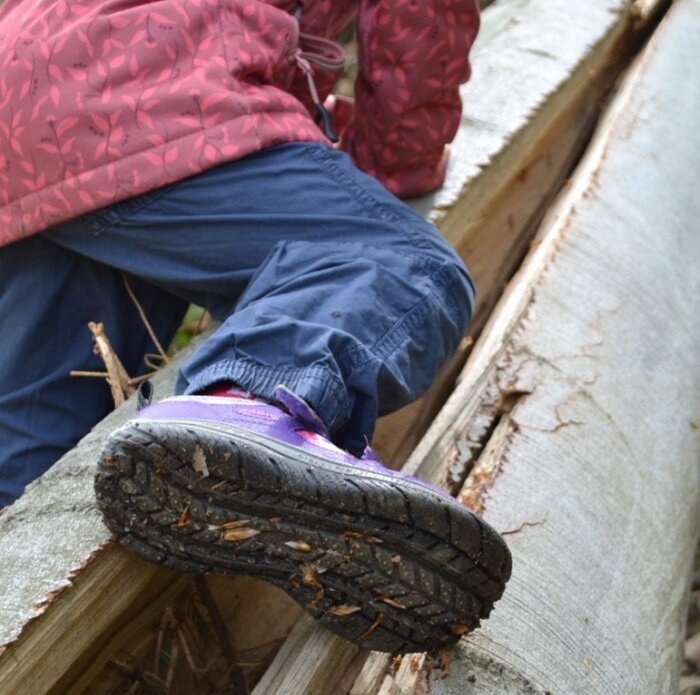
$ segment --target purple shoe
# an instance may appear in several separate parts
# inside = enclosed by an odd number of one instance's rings
[[[358,645],[381,651],[400,653],[431,650],[450,645],[486,618],[510,575],[511,559],[502,537],[452,497],[416,479],[393,472],[368,453],[360,460],[334,446],[326,437],[322,424],[308,406],[286,390],[278,390],[277,398],[290,413],[264,401],[239,397],[184,396],[171,398],[143,409],[127,424],[113,433],[104,448],[96,481],[97,499],[109,527],[126,547],[147,559],[179,571],[248,574],[280,586],[326,627]]]

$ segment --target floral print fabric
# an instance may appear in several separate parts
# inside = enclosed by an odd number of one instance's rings
[[[458,87],[469,75],[468,52],[479,24],[475,0],[312,0],[296,1],[226,0],[7,0],[0,7],[0,244],[12,242],[61,222],[279,143],[295,141],[328,142],[314,122],[306,78],[297,70],[294,58],[301,32],[333,39],[357,12],[360,67],[355,115],[342,134],[342,144],[359,167],[376,176],[397,195],[414,195],[437,187],[444,176],[443,146],[454,137],[460,114]],[[336,75],[316,70],[316,82],[322,97],[328,93]]]

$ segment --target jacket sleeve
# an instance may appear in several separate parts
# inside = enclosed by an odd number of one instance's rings
[[[343,133],[342,148],[350,154],[357,166],[379,179],[390,190],[400,197],[413,197],[437,188],[444,181],[446,165],[446,146],[456,134],[461,114],[459,87],[471,75],[468,55],[480,24],[477,0],[361,0],[358,17],[358,49],[360,69],[356,84],[356,100],[355,117]]]

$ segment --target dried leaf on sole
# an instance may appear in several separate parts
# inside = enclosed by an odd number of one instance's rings
[[[251,523],[249,519],[241,519],[239,520],[233,520],[225,523],[219,526],[223,530],[232,530],[247,526]]]
[[[288,541],[283,544],[293,549],[298,550],[304,552],[308,552],[311,550],[311,546],[304,541],[298,541]]]
[[[400,609],[404,610],[408,607],[390,597],[380,596],[382,595],[376,597],[376,600],[380,601],[390,606]]]
[[[361,610],[361,607],[357,606],[350,606],[343,604],[344,605],[333,606],[327,609],[327,613],[335,616],[342,617],[348,616]]]
[[[259,534],[260,532],[251,528],[242,528],[231,530],[224,532],[222,538],[224,541],[235,542],[251,538]]]

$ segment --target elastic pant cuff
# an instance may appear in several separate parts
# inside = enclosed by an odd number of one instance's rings
[[[324,365],[318,364],[302,368],[286,367],[277,367],[261,364],[247,358],[218,361],[197,374],[194,380],[188,383],[181,373],[175,390],[179,393],[192,394],[200,393],[214,384],[227,381],[234,383],[258,397],[273,400],[275,389],[282,384],[309,404],[331,432],[337,429],[347,422],[350,416],[350,409],[344,384],[338,380],[334,373]]]

